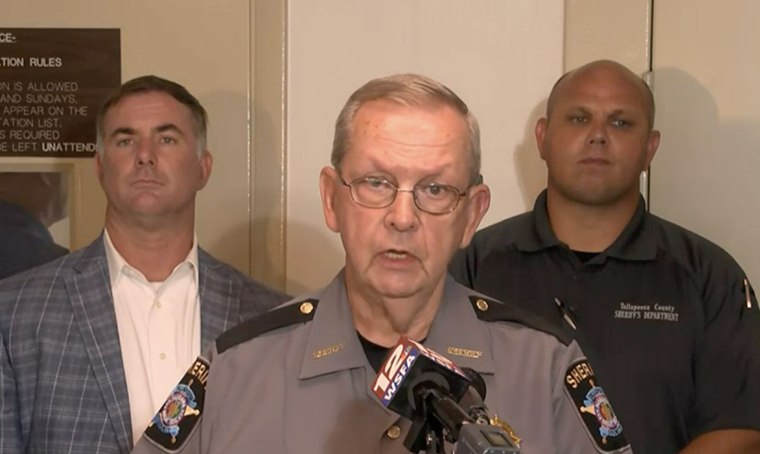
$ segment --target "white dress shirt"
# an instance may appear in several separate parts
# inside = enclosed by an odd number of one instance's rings
[[[115,248],[106,229],[104,239],[124,370],[129,397],[133,442],[138,440],[154,415],[195,358],[199,355],[201,343],[197,240],[194,236],[193,244],[185,260],[178,264],[164,282],[149,282],[141,272],[128,264]]]

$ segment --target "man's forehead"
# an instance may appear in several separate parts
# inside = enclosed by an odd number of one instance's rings
[[[555,107],[560,106],[567,108],[591,108],[602,104],[606,110],[635,111],[646,111],[648,106],[645,88],[636,81],[617,73],[604,73],[588,74],[584,73],[568,79],[557,88],[554,102]]]
[[[580,86],[594,86],[600,89],[614,89],[620,91],[629,91],[639,96],[643,96],[646,89],[644,82],[627,68],[619,64],[611,62],[598,62],[578,69],[566,75],[557,87],[559,91],[570,89]]]
[[[417,106],[408,106],[386,101],[371,101],[361,106],[354,117],[353,122],[353,139],[369,139],[393,141],[410,145],[446,145],[466,139],[467,131],[467,125],[465,119],[451,107],[441,103]]]

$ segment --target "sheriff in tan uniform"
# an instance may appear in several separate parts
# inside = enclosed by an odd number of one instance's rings
[[[203,405],[202,412],[189,406],[180,384],[135,449],[134,453],[180,452],[184,454],[261,452],[278,453],[406,453],[402,443],[411,423],[382,407],[370,387],[376,373],[368,362],[352,322],[342,274],[321,293],[305,299],[297,299],[272,312],[244,324],[220,337],[207,358],[200,358],[189,370],[182,383],[197,390],[195,406]],[[543,323],[517,308],[485,298],[447,279],[442,306],[424,344],[464,367],[471,367],[484,377],[488,390],[486,402],[490,410],[510,424],[522,439],[522,453],[564,453],[629,452],[614,412],[608,415],[605,398],[594,396],[594,375],[577,344],[545,330]],[[179,423],[172,427],[172,415],[183,414]],[[582,399],[572,397],[580,392]]]

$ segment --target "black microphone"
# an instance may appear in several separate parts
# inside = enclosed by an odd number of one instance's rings
[[[499,426],[491,426],[487,408],[483,402],[485,382],[474,370],[469,375],[445,357],[406,337],[402,337],[390,351],[372,385],[373,390],[384,406],[414,422],[404,442],[404,446],[411,452],[417,453],[426,449],[430,452],[443,452],[443,440],[458,444],[455,452],[459,454],[485,454],[520,453],[509,437]],[[467,411],[456,402],[471,401]]]
[[[470,381],[463,371],[447,358],[406,337],[402,337],[390,351],[380,369],[372,385],[372,389],[383,405],[398,414],[412,420],[417,420],[425,416],[420,414],[420,407],[427,397],[444,396],[453,399],[455,405],[462,397],[470,385]]]
[[[444,435],[448,440],[453,436],[458,436],[459,429],[468,416],[456,403],[470,386],[470,382],[464,372],[448,359],[408,338],[402,337],[389,352],[372,385],[372,389],[384,406],[413,422],[403,444],[410,452],[417,453],[423,450],[430,452],[443,452]]]
[[[471,383],[461,399],[459,400],[459,404],[463,407],[471,418],[478,424],[491,424],[491,419],[490,414],[484,402],[486,395],[486,385],[484,380],[481,375],[471,368],[462,368],[462,370],[471,382]]]

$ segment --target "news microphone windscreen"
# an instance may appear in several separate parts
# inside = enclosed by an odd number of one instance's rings
[[[486,386],[482,376],[472,369],[468,368],[463,368],[463,372],[471,379],[471,385],[467,390],[463,396],[458,402],[465,410],[471,418],[480,424],[490,424],[491,418],[489,411],[484,402],[486,391]]]
[[[482,400],[485,400],[487,391],[485,382],[482,376],[477,372],[471,368],[465,367],[461,369],[465,374],[471,381],[471,386],[475,389]]]
[[[470,381],[463,371],[450,360],[431,350],[419,343],[406,337],[402,337],[395,346],[391,349],[372,384],[372,389],[382,404],[391,410],[410,419],[414,419],[414,401],[411,397],[413,393],[411,388],[424,382],[431,376],[442,377],[443,381],[436,379],[430,381],[437,386],[445,382],[449,396],[457,402],[462,397],[470,385]]]

